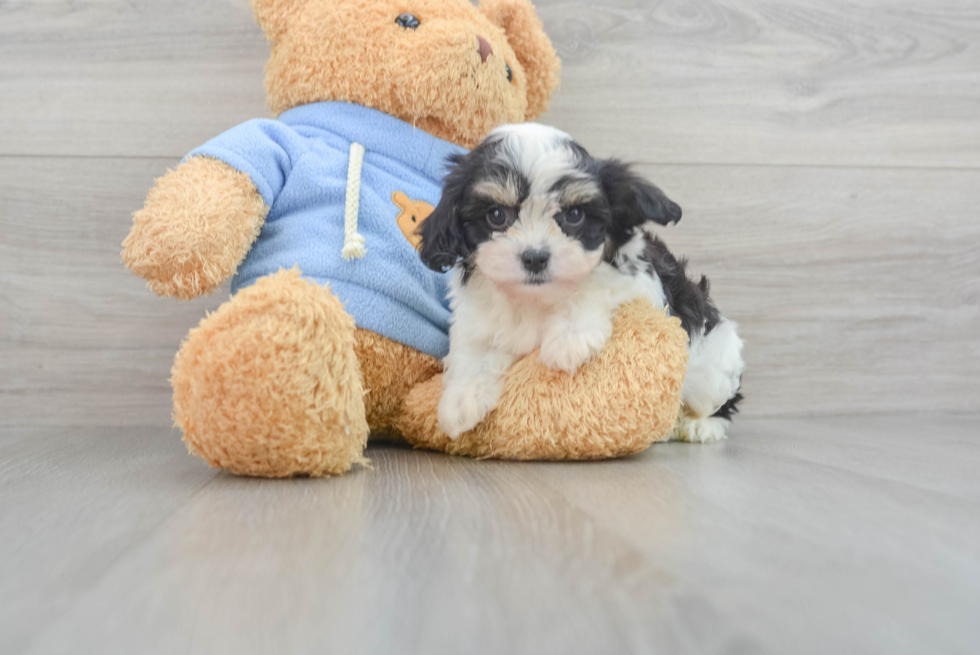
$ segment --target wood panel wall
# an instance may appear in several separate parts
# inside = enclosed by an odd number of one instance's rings
[[[685,208],[685,219],[662,233],[677,253],[689,256],[694,270],[708,274],[723,311],[740,323],[747,343],[746,413],[754,416],[918,412],[967,412],[980,410],[980,4],[958,0],[845,2],[840,0],[609,0],[599,3],[538,0],[539,12],[563,59],[563,84],[544,120],[567,130],[597,154],[632,160]],[[119,264],[119,244],[152,181],[196,145],[242,121],[267,114],[262,83],[267,47],[244,0],[0,0],[0,425],[169,425],[169,365],[184,333],[228,296],[226,291],[187,304],[156,298]]]

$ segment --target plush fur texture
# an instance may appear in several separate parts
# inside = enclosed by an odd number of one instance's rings
[[[271,477],[338,475],[349,470],[354,463],[368,463],[363,454],[369,432],[360,367],[355,352],[355,326],[351,318],[330,290],[301,278],[298,268],[269,276],[238,293],[189,333],[177,356],[172,371],[175,422],[183,431],[188,449],[211,464],[237,474]]]
[[[435,358],[366,330],[358,329],[355,334],[355,353],[363,372],[365,393],[365,406],[368,422],[375,433],[397,436],[397,432],[394,428],[401,414],[404,398],[417,383],[430,379],[442,370],[442,364]]]
[[[258,236],[268,211],[260,195],[247,175],[236,171],[223,162],[198,156],[159,178],[148,196],[144,208],[135,213],[132,230],[123,243],[122,260],[134,273],[147,280],[148,287],[156,294],[186,300],[214,292],[225,279],[234,274]]]
[[[446,437],[434,430],[435,410],[429,391],[439,386],[441,364],[425,354],[360,329],[329,289],[308,282],[294,269],[269,276],[242,290],[192,330],[178,353],[172,371],[175,423],[183,430],[188,448],[211,464],[238,474],[273,477],[338,475],[367,460],[362,453],[369,433],[403,435],[418,446],[448,449]],[[302,104],[330,100],[349,101],[377,109],[460,146],[473,146],[500,123],[527,120],[543,112],[558,82],[559,60],[527,0],[484,0],[478,9],[466,0],[414,0],[409,4],[388,0],[252,0],[256,16],[272,45],[266,80],[269,105],[276,114]],[[666,416],[675,411],[686,354],[677,322],[636,309],[612,338],[608,352],[580,378],[553,386],[554,376],[530,360],[520,363],[513,389],[485,430],[453,445],[453,453],[518,458],[594,459],[635,452],[669,431]],[[123,261],[158,294],[185,299],[213,291],[239,266],[263,225],[268,209],[247,176],[213,160],[193,157],[156,183],[124,244]],[[413,30],[396,23],[396,17],[410,11],[419,23]]]
[[[525,0],[484,0],[477,9],[467,0],[350,0],[252,0],[256,15],[272,45],[272,56],[266,68],[266,86],[271,109],[277,114],[298,105],[323,100],[343,100],[372,107],[397,117],[436,136],[467,147],[475,146],[491,129],[502,123],[530,120],[544,112],[558,83],[560,63],[530,3]],[[401,27],[395,19],[406,11],[418,20],[417,28]],[[492,46],[492,53],[484,62],[479,51],[479,36]]]
[[[520,460],[582,460],[618,457],[640,452],[653,442],[668,437],[677,417],[687,357],[687,338],[679,320],[641,300],[625,305],[618,314],[607,347],[573,376],[538,365],[534,356],[522,359],[509,371],[498,407],[475,429],[452,441],[439,427],[437,408],[442,392],[442,376],[437,376],[410,391],[399,427],[410,443],[458,455]]]

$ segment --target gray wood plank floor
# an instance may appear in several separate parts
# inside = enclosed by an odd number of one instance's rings
[[[479,462],[379,444],[368,450],[375,466],[338,479],[278,481],[244,479],[213,471],[185,454],[176,434],[156,428],[4,430],[0,440],[0,653],[657,653],[975,653],[980,646],[980,624],[976,620],[980,586],[980,449],[974,417],[829,419],[746,419],[736,424],[729,442],[706,446],[659,444],[634,459],[592,464],[538,464]]]

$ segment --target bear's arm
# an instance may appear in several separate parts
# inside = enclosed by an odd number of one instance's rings
[[[247,175],[218,160],[197,156],[189,159],[157,181],[141,210],[135,213],[131,232],[123,243],[123,261],[130,270],[147,281],[149,287],[155,294],[187,300],[215,291],[224,280],[235,272],[259,234],[268,211],[262,197]]]
[[[143,208],[135,214],[131,232],[123,243],[122,259],[128,268],[146,280],[150,289],[159,295],[190,299],[215,291],[239,266],[258,237],[268,213],[291,171],[292,163],[306,151],[305,142],[290,128],[277,121],[255,120],[239,125],[192,152],[184,162],[161,178],[150,192]]]

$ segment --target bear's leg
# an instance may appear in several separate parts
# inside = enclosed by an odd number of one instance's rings
[[[357,463],[368,463],[363,454],[368,435],[362,379],[355,351],[354,321],[329,289],[301,278],[298,269],[272,274],[238,293],[191,331],[176,357],[172,372],[175,423],[183,430],[188,449],[212,465],[237,474],[272,477],[340,475]]]
[[[365,391],[365,408],[373,435],[393,437],[401,436],[395,426],[401,414],[404,400],[410,390],[418,384],[431,378],[441,372],[442,366],[438,359],[375,333],[362,329],[357,329],[355,335],[355,351],[361,367]]]

